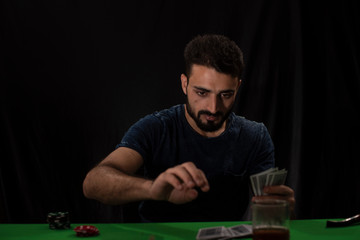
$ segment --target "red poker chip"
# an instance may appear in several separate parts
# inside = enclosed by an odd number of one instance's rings
[[[96,236],[99,234],[99,230],[94,226],[88,225],[80,225],[82,226],[75,227],[74,230],[75,231],[77,236],[81,237]]]

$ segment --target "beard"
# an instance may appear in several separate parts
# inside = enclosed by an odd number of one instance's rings
[[[196,114],[192,107],[190,106],[187,95],[186,97],[186,108],[189,115],[195,122],[196,124],[199,128],[200,129],[205,132],[214,132],[220,129],[225,121],[227,120],[231,112],[232,112],[232,105],[226,113],[219,111],[215,113],[212,113],[206,110],[201,110]],[[213,121],[205,120],[206,122],[201,121],[201,116],[202,114],[216,117],[220,117],[220,121],[218,122]]]

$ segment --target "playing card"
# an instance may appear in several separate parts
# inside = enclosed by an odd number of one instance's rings
[[[273,173],[272,175],[271,173],[267,175],[267,179],[265,185],[266,186],[271,186],[272,185]]]
[[[283,185],[285,182],[287,174],[287,171],[285,170],[280,170],[280,171],[272,173],[269,174],[272,175],[271,185]]]
[[[226,240],[236,238],[251,236],[252,234],[252,225],[248,225],[244,224],[242,225],[238,225],[230,227],[227,228],[223,226],[206,228],[199,229],[196,239],[198,240],[213,239],[222,240]]]
[[[244,224],[242,225],[238,225],[226,228],[225,229],[227,233],[227,236],[222,238],[217,239],[219,240],[226,240],[233,239],[237,238],[248,237],[252,235],[252,225],[248,225]]]
[[[216,240],[225,240],[232,239],[233,238],[233,234],[231,230],[229,228],[225,228],[226,233],[226,237],[219,238]]]
[[[258,195],[264,195],[263,190],[263,189],[265,186],[266,181],[268,174],[269,174],[271,173],[267,173],[259,175],[257,177],[258,180],[257,183],[258,184],[257,189]]]
[[[271,168],[264,171],[250,176],[252,187],[255,196],[257,196],[262,195],[263,191],[262,191],[265,185],[267,177],[268,174],[270,173],[278,170],[278,168]]]
[[[265,186],[269,186],[280,185],[284,184],[286,179],[287,174],[287,170],[283,169],[282,170],[278,170],[278,168],[271,168],[264,171],[250,176],[251,184],[253,192],[255,196],[259,196],[264,195],[263,190]]]
[[[256,176],[252,175],[251,177],[250,175],[251,184],[254,195],[256,196],[260,195],[257,193],[257,189],[258,183],[257,185],[258,180],[257,180]]]
[[[235,238],[248,236],[252,234],[252,225],[237,225],[229,228],[227,228],[231,231],[232,237],[236,237]]]
[[[223,226],[218,226],[220,227],[212,227],[199,229],[196,239],[199,240],[216,239],[220,239],[225,237],[229,237],[229,233],[227,229]]]

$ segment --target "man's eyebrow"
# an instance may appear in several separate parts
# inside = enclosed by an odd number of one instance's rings
[[[206,92],[212,92],[210,90],[202,87],[196,86],[194,86],[195,89],[200,90]]]
[[[211,92],[211,90],[201,87],[197,86],[193,86],[193,88],[194,88],[201,91],[207,92]],[[221,91],[220,90],[219,94],[228,93],[233,93],[236,91],[232,89],[226,89]]]
[[[233,93],[236,91],[232,89],[227,89],[229,90],[223,90],[219,92],[221,93]]]

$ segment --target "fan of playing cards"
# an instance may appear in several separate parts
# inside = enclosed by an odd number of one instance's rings
[[[238,225],[230,227],[219,226],[199,229],[196,239],[199,240],[207,240],[214,239],[221,240],[237,238],[251,236],[252,234],[252,227],[253,226],[244,224],[245,225]]]
[[[262,172],[252,175],[250,177],[252,189],[255,196],[259,196],[264,195],[263,190],[264,187],[267,186],[281,185],[285,183],[286,178],[287,174],[287,170],[284,169],[280,170],[276,167],[277,168],[271,168]]]

